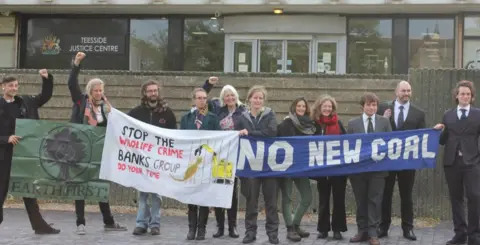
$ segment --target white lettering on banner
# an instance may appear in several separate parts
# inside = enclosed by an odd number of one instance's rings
[[[340,159],[334,159],[334,157],[337,157],[341,155],[341,154],[340,150],[335,150],[334,147],[339,147],[340,145],[340,141],[336,140],[334,141],[327,141],[326,145],[327,155],[326,164],[329,165],[337,165],[341,163]]]
[[[293,147],[287,142],[285,141],[277,141],[269,147],[269,153],[268,162],[269,166],[272,170],[273,171],[284,171],[288,169],[293,163],[293,159],[294,151]],[[285,150],[284,159],[283,161],[280,165],[277,161],[277,152],[281,149]]]
[[[362,141],[361,139],[356,139],[355,143],[355,147],[352,151],[350,148],[350,145],[348,140],[344,140],[343,142],[344,150],[344,160],[345,164],[358,163],[360,160],[360,155],[361,151]]]
[[[337,165],[342,163],[341,159],[334,159],[334,157],[338,157],[342,155],[340,149],[337,150],[333,147],[340,147],[341,141],[326,141],[326,143],[323,141],[318,141],[317,143],[313,142],[309,142],[309,166],[312,167],[316,165],[318,166],[329,165]],[[362,142],[360,138],[355,141],[355,147],[352,151],[350,148],[350,144],[348,140],[344,140],[342,144],[343,146],[343,158],[345,164],[356,163],[360,162],[360,155]],[[324,159],[324,153],[326,153],[326,162]]]
[[[254,154],[252,145],[251,145],[249,140],[245,139],[240,139],[240,146],[241,150],[239,154],[239,157],[237,165],[237,169],[241,169],[243,170],[245,166],[245,161],[248,159],[249,164],[251,169],[254,171],[262,171],[263,167],[263,163],[265,147],[263,141],[257,141],[257,154]]]
[[[315,163],[317,163],[317,165],[323,165],[324,159],[324,143],[323,141],[319,141],[318,144],[315,142],[309,142],[309,166],[311,167],[315,166]]]
[[[398,160],[402,154],[403,149],[403,159],[406,160],[410,159],[410,153],[412,153],[412,159],[427,158],[435,158],[436,156],[435,152],[428,152],[428,134],[422,134],[422,141],[420,145],[418,136],[410,136],[403,140],[397,138],[393,138],[386,142],[382,139],[376,139],[372,141],[371,145],[372,149],[371,154],[371,158],[376,161],[380,161],[387,157],[392,160]],[[378,147],[387,145],[387,152],[380,152]]]
[[[107,127],[100,171],[100,179],[111,181],[127,187],[133,187],[139,191],[153,193],[175,199],[183,203],[205,206],[224,208],[230,208],[231,204],[238,152],[239,140],[238,132],[230,131],[169,130],[153,126],[132,118],[112,107]]]

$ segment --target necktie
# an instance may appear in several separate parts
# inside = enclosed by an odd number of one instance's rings
[[[461,113],[462,113],[460,119],[460,120],[464,120],[467,119],[466,112],[468,110],[464,109],[460,109]]]
[[[372,122],[372,118],[370,117],[368,117],[368,122],[367,133],[374,133],[373,123]]]
[[[400,129],[403,127],[404,121],[404,111],[403,113],[404,106],[402,105],[403,106],[399,106],[400,111],[398,116],[397,123],[397,128]]]

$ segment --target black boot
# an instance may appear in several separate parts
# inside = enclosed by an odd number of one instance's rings
[[[236,226],[229,226],[229,236],[233,238],[238,238],[239,236],[239,234],[236,228]]]
[[[224,234],[224,228],[225,218],[224,209],[222,208],[215,208],[215,215],[217,223],[217,232],[214,234],[213,235],[214,238],[222,237]]]
[[[195,238],[196,233],[197,229],[197,207],[192,207],[195,205],[189,205],[188,208],[188,214],[189,230],[187,234],[187,240],[194,240]]]
[[[199,216],[198,220],[197,233],[196,240],[205,240],[206,231],[206,227],[208,218],[209,211],[208,207],[199,207]]]

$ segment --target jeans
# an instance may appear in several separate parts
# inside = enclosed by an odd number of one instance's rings
[[[146,228],[160,228],[160,219],[161,197],[156,194],[152,193],[139,192],[138,207],[136,222],[136,227]],[[149,194],[151,197],[151,209],[147,202]]]

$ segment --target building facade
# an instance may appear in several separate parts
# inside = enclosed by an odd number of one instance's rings
[[[480,0],[261,0],[73,0],[2,0],[0,7],[0,48],[3,54],[0,58],[0,68],[67,69],[75,52],[82,51],[88,54],[83,68],[101,70],[136,70],[239,72],[313,73],[343,74],[347,73],[372,74],[406,74],[409,68],[461,68],[474,69],[480,65]]]

